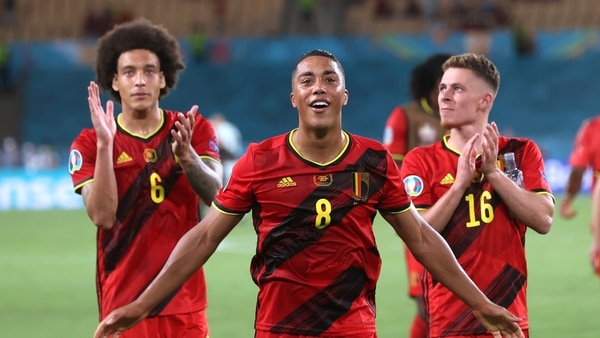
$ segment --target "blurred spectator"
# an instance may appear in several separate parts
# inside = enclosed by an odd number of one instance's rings
[[[405,7],[404,12],[405,15],[411,17],[419,17],[423,15],[423,10],[419,1],[417,0],[408,0]]]
[[[319,28],[320,28],[319,33],[324,34],[329,34],[335,36],[337,36],[345,34],[346,19],[349,9],[353,6],[362,4],[365,0],[330,0],[326,1],[322,0],[318,3],[320,7],[318,11],[320,15],[319,20],[320,23]]]
[[[493,0],[457,0],[453,8],[453,16],[456,20],[456,28],[463,31],[469,31],[478,30],[485,31],[506,26],[509,22],[509,16],[506,10],[497,2]]]
[[[467,51],[479,54],[488,54],[490,49],[491,41],[490,32],[495,29],[506,26],[509,21],[509,17],[504,9],[500,4],[493,0],[457,0],[452,11],[452,16],[455,28],[465,33]]]
[[[131,8],[123,5],[115,5],[113,6],[105,6],[102,10],[98,11],[93,9],[89,9],[84,19],[83,25],[84,37],[95,39],[101,36],[110,30],[114,25],[132,20],[135,16]]]
[[[204,61],[207,57],[208,53],[208,38],[203,24],[199,22],[194,22],[191,33],[189,38],[192,55],[194,61],[200,62]]]
[[[212,62],[221,64],[229,62],[230,58],[230,51],[229,40],[224,36],[220,36],[215,38],[213,44],[212,42],[209,48]]]
[[[299,14],[300,20],[299,27],[302,33],[310,34],[314,34],[318,33],[318,26],[316,18],[315,7],[316,0],[296,0],[299,10]]]
[[[226,119],[226,118],[222,113],[216,112],[208,119],[213,125],[216,132],[219,144],[219,150],[222,163],[223,163],[224,183],[227,183],[233,166],[237,160],[243,153],[243,144],[241,132],[238,127]]]
[[[1,152],[0,153],[0,167],[11,168],[19,167],[22,165],[21,158],[17,141],[12,136],[8,136],[3,139]]]
[[[83,26],[84,34],[87,38],[95,39],[101,36],[112,28],[113,22],[112,13],[109,7],[105,7],[104,9],[99,12],[92,9],[89,9],[84,20]]]
[[[375,3],[374,10],[375,18],[390,18],[394,16],[394,7],[391,3],[390,0],[376,0]]]
[[[2,0],[2,25],[7,26],[15,26],[17,14],[16,11],[16,0]]]
[[[3,31],[0,35],[0,90],[4,93],[10,92],[12,89],[12,85],[10,69],[11,47],[11,42],[8,36]]]
[[[420,5],[425,22],[426,25],[433,24],[439,24],[439,4],[438,0],[420,0]]]
[[[60,157],[58,152],[51,146],[44,144],[37,146],[30,142],[25,142],[21,147],[13,136],[8,136],[3,139],[1,148],[0,149],[0,168],[23,168],[32,171],[44,169],[48,169],[57,168],[60,163]]]
[[[58,167],[60,160],[58,153],[49,145],[43,144],[36,146],[30,143],[24,143],[23,146],[23,162],[25,170],[34,170],[50,169]],[[28,154],[25,155],[27,150]]]
[[[536,44],[534,36],[529,30],[519,23],[515,23],[512,28],[514,47],[517,54],[522,56],[529,55],[535,52],[536,48]]]
[[[215,21],[215,29],[218,34],[226,34],[227,8],[227,0],[213,0],[214,13]]]

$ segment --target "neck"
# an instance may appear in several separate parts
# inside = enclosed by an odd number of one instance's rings
[[[120,126],[131,133],[143,136],[149,135],[161,126],[163,119],[162,109],[156,108],[151,110],[141,111],[132,110],[127,112],[125,111],[118,115],[118,121]]]
[[[291,140],[292,144],[301,156],[306,159],[320,164],[324,164],[330,162],[339,156],[349,141],[346,133],[341,130],[334,132],[329,131],[317,132],[307,132],[301,129],[296,129],[292,131]]]
[[[458,128],[451,128],[448,139],[448,145],[461,153],[464,146],[475,134],[479,133],[480,137],[479,138],[474,145],[477,153],[481,153],[481,146],[482,134],[484,129],[478,129],[471,125]]]

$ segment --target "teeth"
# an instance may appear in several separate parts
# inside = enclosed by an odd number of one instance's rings
[[[311,105],[314,107],[326,107],[329,105],[325,102],[315,102]]]

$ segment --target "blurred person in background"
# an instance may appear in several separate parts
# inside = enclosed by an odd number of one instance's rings
[[[243,144],[241,132],[236,125],[226,119],[225,115],[221,113],[215,113],[210,116],[209,120],[214,126],[217,136],[219,144],[219,149],[221,160],[223,164],[224,183],[228,182],[233,166],[242,153],[243,151]]]
[[[577,211],[573,205],[582,188],[582,184],[584,176],[589,167],[592,172],[591,192],[596,189],[599,174],[600,176],[600,116],[595,116],[582,122],[577,132],[569,159],[570,172],[568,177],[564,195],[561,201],[559,210],[562,217],[566,219],[572,219],[577,215]],[[596,220],[593,218],[590,224],[590,231],[594,242],[600,236],[595,225]],[[600,260],[600,256],[596,256],[592,252],[597,250],[598,246],[593,246],[590,255]],[[600,265],[595,271],[600,275]],[[593,205],[592,209],[595,209],[594,199],[592,199]],[[597,210],[592,210],[593,215],[596,215]]]
[[[600,115],[584,120],[581,124],[577,132],[569,158],[568,163],[571,168],[568,178],[564,196],[560,204],[560,215],[566,219],[570,219],[576,216],[577,212],[573,206],[573,203],[580,192],[582,187],[582,181],[587,169],[590,167],[593,173],[592,180],[592,189],[596,183],[598,174],[600,176]]]
[[[11,59],[11,53],[12,33],[6,32],[0,32],[0,93],[10,93],[13,88],[11,77],[11,71],[10,67]]]
[[[495,304],[500,304],[521,319],[519,324],[525,336],[529,337],[529,326],[527,302],[527,264],[525,252],[525,234],[529,228],[540,234],[548,233],[552,224],[554,208],[554,198],[545,176],[544,162],[539,147],[531,140],[523,138],[512,138],[501,136],[495,123],[487,122],[500,85],[500,75],[495,65],[483,55],[468,53],[450,57],[443,65],[444,73],[440,83],[438,100],[442,127],[450,131],[442,140],[429,146],[418,147],[408,152],[402,164],[401,171],[405,187],[415,206],[426,221],[443,236],[463,268],[476,284]],[[425,308],[428,324],[428,337],[501,337],[479,324],[468,308],[429,271],[425,270],[423,279]],[[513,181],[503,170],[502,162],[506,153],[514,153],[517,166],[522,172],[522,180]]]
[[[3,139],[2,143],[2,147],[0,150],[0,167],[9,168],[16,168],[21,167],[23,163],[18,143],[15,138],[11,136],[8,136]]]
[[[592,212],[591,217],[592,239],[592,243],[589,252],[589,257],[592,268],[595,274],[600,278],[600,184],[596,184],[593,188],[591,194],[592,207],[591,208]]]
[[[412,101],[394,108],[388,118],[384,133],[384,143],[400,168],[404,157],[408,151],[418,146],[425,146],[441,140],[446,131],[441,126],[437,100],[439,91],[439,83],[443,73],[442,64],[452,55],[446,54],[434,54],[412,69],[410,77],[410,90]],[[421,279],[423,269],[405,245],[405,255],[408,278],[408,296],[416,301],[417,311],[411,325],[409,338],[426,338],[426,326]]]
[[[518,319],[503,308],[490,302],[461,269],[445,242],[417,213],[403,187],[398,168],[384,146],[377,141],[346,132],[342,128],[342,110],[348,101],[344,70],[338,59],[328,51],[314,50],[301,56],[292,72],[290,101],[298,113],[298,127],[288,132],[251,145],[235,166],[229,184],[220,191],[204,219],[181,239],[161,273],[135,301],[111,313],[97,328],[95,338],[101,338],[120,333],[139,322],[166,296],[170,294],[209,259],[219,244],[251,210],[257,237],[256,255],[252,258],[251,277],[259,287],[255,319],[255,338],[281,338],[306,337],[377,338],[375,318],[375,293],[381,267],[381,259],[373,233],[373,221],[378,211],[427,268],[462,298],[487,328],[494,331],[505,331],[508,337],[523,337],[517,324]]]
[[[137,19],[114,27],[99,40],[95,67],[97,82],[91,82],[88,88],[88,101],[93,128],[83,129],[72,143],[69,159],[69,168],[75,192],[81,194],[88,216],[97,229],[97,273],[96,280],[100,320],[104,319],[111,311],[134,300],[158,273],[179,239],[199,221],[199,197],[209,205],[222,185],[222,168],[219,156],[216,134],[210,122],[197,113],[197,105],[184,113],[162,109],[158,102],[176,85],[179,73],[184,67],[178,41],[164,27],[155,25],[144,19]],[[121,338],[168,337],[208,337],[206,282],[202,269],[193,274],[188,281],[164,297],[149,310],[148,318],[134,329],[123,334]],[[113,99],[120,103],[122,111],[115,118],[113,101],[109,100],[104,111],[99,90],[109,91]]]

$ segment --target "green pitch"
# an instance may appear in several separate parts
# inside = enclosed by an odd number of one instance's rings
[[[0,336],[22,338],[72,338],[91,337],[97,323],[97,311],[94,285],[95,255],[95,230],[88,220],[83,210],[78,211],[0,212]],[[587,260],[587,252],[590,241],[588,225],[590,211],[589,200],[582,197],[576,204],[580,214],[574,220],[566,221],[556,216],[552,231],[544,237],[529,230],[527,241],[530,274],[529,291],[531,330],[532,337],[558,338],[567,337],[590,338],[598,336],[598,315],[600,295],[600,279],[593,276]],[[209,291],[209,319],[213,338],[236,338],[251,337],[256,289],[249,276],[249,262],[256,242],[250,219],[246,218],[228,237],[206,266]],[[384,263],[377,294],[379,337],[384,338],[405,337],[415,305],[406,297],[406,282],[401,243],[389,226],[378,218],[375,229]]]

